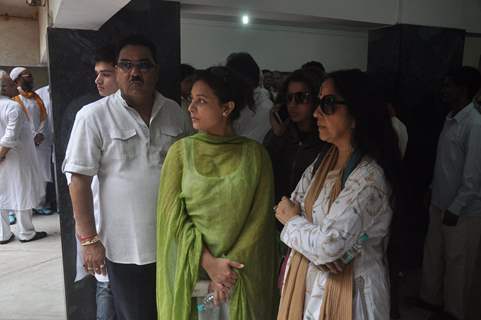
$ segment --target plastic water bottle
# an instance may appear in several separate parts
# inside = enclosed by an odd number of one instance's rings
[[[341,257],[341,261],[345,264],[347,264],[351,263],[354,258],[359,254],[364,244],[368,239],[369,238],[367,234],[363,233],[358,239],[352,247]]]
[[[214,303],[214,293],[212,292],[210,293],[208,293],[204,298],[201,303],[197,304],[197,309],[199,313],[205,312],[208,310],[215,309],[219,307]]]

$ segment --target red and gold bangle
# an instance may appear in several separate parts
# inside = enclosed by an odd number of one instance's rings
[[[82,246],[85,246],[92,245],[98,242],[100,242],[100,237],[99,239],[98,235],[95,235],[93,238],[86,240],[80,242],[81,247]]]

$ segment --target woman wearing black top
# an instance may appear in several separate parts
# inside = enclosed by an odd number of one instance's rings
[[[327,144],[319,139],[316,125],[313,113],[317,105],[319,87],[316,80],[303,70],[296,70],[285,80],[280,93],[280,103],[274,107],[271,113],[271,129],[264,138],[264,144],[270,154],[273,166],[275,185],[275,200],[277,204],[283,196],[289,197],[300,179],[304,171],[316,158],[325,148]],[[287,112],[287,119],[282,120],[280,114]]]

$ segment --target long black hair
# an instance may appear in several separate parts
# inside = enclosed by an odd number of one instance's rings
[[[253,88],[241,77],[233,70],[227,67],[215,66],[207,69],[196,72],[193,78],[193,82],[202,81],[209,86],[222,104],[232,101],[235,106],[230,115],[230,120],[233,121],[239,118],[241,110],[247,107],[251,107],[254,105],[253,92]]]
[[[344,100],[350,115],[352,116],[355,122],[355,126],[352,137],[352,145],[363,154],[368,156],[375,160],[379,166],[383,169],[385,177],[391,188],[391,205],[394,213],[396,216],[400,208],[401,190],[401,155],[398,144],[398,138],[393,127],[386,103],[379,91],[373,84],[367,74],[357,69],[352,69],[333,72],[328,74],[324,81],[328,79],[332,80],[336,91]]]

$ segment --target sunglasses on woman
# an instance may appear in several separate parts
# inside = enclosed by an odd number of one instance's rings
[[[288,93],[286,96],[286,103],[288,104],[292,102],[293,100],[296,105],[310,102],[311,96],[312,95],[308,92],[297,92],[293,93]]]
[[[337,97],[334,95],[327,95],[322,98],[317,98],[317,102],[322,112],[326,115],[331,115],[335,113],[337,108],[337,105],[341,105],[346,104],[345,101],[337,100]]]

